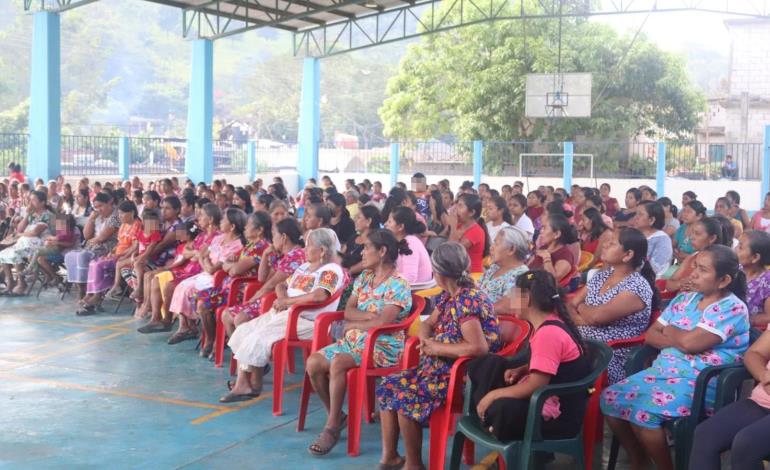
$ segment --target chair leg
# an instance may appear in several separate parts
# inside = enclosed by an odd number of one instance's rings
[[[295,362],[296,360],[295,356],[296,352],[296,348],[287,347],[286,357],[285,358],[288,365],[288,371],[291,375],[296,373],[296,366]]]
[[[218,308],[215,313],[216,330],[214,350],[215,354],[215,367],[220,368],[222,367],[224,358],[225,328],[222,320],[222,316],[224,313],[224,308]]]
[[[310,381],[309,377],[306,372],[304,375],[303,385],[300,398],[300,402],[298,419],[297,426],[296,430],[299,432],[304,430],[305,421],[309,402],[309,399],[312,392],[312,385]]]
[[[364,408],[364,418],[367,424],[370,424],[374,422],[373,414],[374,412],[374,407],[375,377],[363,377],[362,381],[365,388],[362,392],[362,396]]]
[[[466,465],[474,465],[475,459],[475,443],[470,439],[465,441],[465,445],[463,449],[463,460]]]
[[[610,451],[607,470],[615,470],[617,462],[619,452],[620,444],[617,438],[613,435],[611,443]]]
[[[593,394],[589,399],[584,419],[583,434],[583,450],[585,458],[585,463],[587,468],[591,468],[593,460],[594,451],[597,440],[597,434],[602,427],[602,416],[599,407],[599,399],[598,394]]]
[[[348,371],[347,375],[348,387],[348,456],[358,456],[360,452],[361,416],[361,411],[363,407],[359,384],[360,379],[359,368],[355,368]]]
[[[452,451],[450,457],[450,461],[449,470],[459,470],[465,442],[465,436],[459,431],[455,433],[453,440]]]
[[[274,416],[278,416],[282,415],[282,401],[284,374],[286,368],[287,344],[285,340],[281,340],[273,346],[273,360],[274,364],[273,373],[273,412]]]
[[[117,313],[122,305],[123,302],[126,296],[127,296],[128,288],[127,288],[125,289],[124,289],[118,302],[115,308],[114,313]]]
[[[447,441],[450,431],[450,423],[448,405],[444,405],[434,411],[430,418],[429,434],[429,470],[444,470],[445,464],[447,445]]]

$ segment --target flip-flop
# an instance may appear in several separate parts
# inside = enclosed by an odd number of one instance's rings
[[[95,315],[97,312],[96,307],[92,306],[88,306],[80,309],[76,311],[76,315],[79,316],[88,316]]]
[[[219,399],[219,403],[231,403],[247,401],[257,398],[261,394],[257,393],[235,394],[231,392],[224,396]]]
[[[394,464],[389,464],[381,463],[380,462],[376,468],[378,470],[400,470],[404,467],[406,460],[402,457],[401,457],[399,462]]]
[[[340,431],[337,429],[324,428],[316,439],[308,448],[309,453],[314,456],[324,456],[331,452],[338,443],[340,438]]]

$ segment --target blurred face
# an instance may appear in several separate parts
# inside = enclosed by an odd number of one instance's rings
[[[557,240],[559,234],[553,230],[550,224],[550,221],[546,220],[543,224],[539,237],[542,241],[542,246],[546,246],[552,243]]]
[[[172,185],[167,182],[162,182],[161,185],[161,191],[166,194],[167,194],[173,191]]]
[[[633,257],[633,252],[624,250],[619,240],[619,232],[616,230],[605,244],[601,252],[601,261],[608,265],[619,265],[628,262]]]
[[[650,218],[646,208],[643,204],[637,207],[635,215],[632,222],[632,226],[640,230],[644,230],[650,228],[654,220]]]
[[[159,220],[155,219],[145,219],[143,222],[143,228],[145,233],[153,233],[160,230],[160,225]]]
[[[61,218],[57,218],[55,221],[55,227],[56,231],[65,231],[67,228],[67,224],[65,219]]]
[[[386,253],[386,248],[382,248],[378,250],[367,238],[364,243],[362,254],[362,264],[364,269],[374,269],[378,267],[381,261],[384,257]]]
[[[448,208],[452,206],[452,200],[449,194],[450,193],[442,193],[442,201],[444,208]]]
[[[682,205],[683,207],[693,200],[689,196],[685,195],[683,195],[682,198]]]
[[[709,294],[724,288],[730,283],[730,277],[726,276],[719,278],[714,268],[713,258],[711,253],[704,252],[697,255],[694,264],[694,269],[691,275],[690,280],[694,290],[703,294]]]
[[[221,219],[220,223],[220,227],[219,227],[222,232],[228,233],[232,231],[234,227],[230,222],[226,216]]]
[[[383,192],[382,191],[382,185],[379,183],[374,183],[373,188],[374,192],[379,193]]]
[[[730,216],[730,210],[724,202],[724,201],[719,200],[715,205],[715,213],[723,215],[729,218]]]
[[[591,219],[584,215],[581,215],[581,224],[584,230],[588,232],[590,232],[591,229],[592,231],[593,225]]]
[[[281,253],[286,253],[284,251],[287,247],[286,240],[286,236],[280,233],[275,226],[272,229],[272,236],[273,246],[277,251]]]
[[[573,191],[573,193],[572,197],[573,201],[576,205],[581,206],[585,204],[586,199],[582,190],[576,190],[578,191]]]
[[[540,201],[536,194],[529,194],[527,197],[527,201],[528,207],[537,207],[540,203]]]
[[[244,233],[245,237],[250,240],[258,240],[263,238],[263,227],[257,227],[252,223],[248,223],[245,228]]]
[[[755,254],[751,251],[749,239],[747,235],[743,234],[739,239],[738,247],[737,245],[736,249],[736,253],[738,258],[739,264],[745,267],[748,266],[752,266],[758,263],[760,258],[759,254]]]
[[[511,308],[517,318],[524,320],[528,320],[528,309],[530,302],[530,298],[529,291],[515,286],[511,291],[510,299],[511,301]]]
[[[425,191],[427,187],[425,178],[419,178],[421,177],[416,178],[412,177],[414,178],[411,178],[411,187],[413,191],[417,192],[421,192]]]
[[[356,231],[360,233],[364,233],[369,230],[369,225],[370,227],[371,220],[365,217],[361,211],[356,216],[354,222]]]
[[[498,207],[494,202],[490,201],[486,204],[487,210],[487,216],[490,221],[496,222],[501,220],[503,212]]]
[[[322,259],[323,255],[323,249],[317,245],[312,241],[308,241],[304,250],[307,261],[313,263],[318,262]]]
[[[524,214],[526,208],[522,206],[521,205],[519,201],[515,199],[512,199],[509,204],[509,210],[514,216],[518,217]]]
[[[305,213],[302,220],[305,230],[311,230],[316,229],[321,227],[322,223],[322,219],[316,216],[316,212],[314,208],[309,208]]]
[[[112,212],[112,205],[108,203],[103,203],[98,201],[94,201],[93,206],[94,210],[102,217],[108,217]]]
[[[701,223],[696,223],[693,227],[691,231],[691,236],[690,238],[692,247],[697,251],[699,251],[707,247],[713,243],[713,237],[710,237],[707,232],[704,225]]]
[[[157,202],[152,198],[148,195],[144,195],[142,198],[143,204],[145,209],[152,209],[157,208]]]
[[[458,222],[464,223],[468,221],[472,218],[472,212],[468,208],[465,202],[461,199],[455,206],[455,213],[457,216]]]
[[[246,201],[242,199],[236,194],[233,199],[233,204],[238,207],[242,209],[245,209],[247,201]]]
[[[133,214],[132,212],[125,212],[119,211],[119,215],[121,223],[124,224],[130,224],[132,223],[134,219]]]
[[[636,207],[637,205],[637,201],[632,193],[631,194],[630,192],[626,194],[625,200],[626,208],[632,209]]]
[[[274,225],[276,224],[287,217],[288,217],[288,213],[286,209],[283,207],[277,207],[270,213],[272,224]]]
[[[185,243],[191,240],[189,234],[186,229],[180,229],[175,231],[175,238],[178,242]]]
[[[197,222],[202,230],[208,230],[211,226],[213,221],[211,217],[203,210],[201,210],[197,218]]]
[[[9,190],[9,194],[11,198],[15,198],[14,199],[19,197],[19,193],[18,188],[17,186],[11,186]]]
[[[490,256],[493,263],[498,264],[506,260],[507,259],[511,259],[514,255],[514,250],[507,246],[506,245],[504,235],[501,230],[496,236],[490,248]]]
[[[170,221],[175,220],[178,216],[179,211],[175,209],[172,205],[166,202],[161,203],[161,208],[163,220]]]
[[[694,210],[689,206],[684,206],[681,212],[681,218],[684,223],[688,224],[692,224],[698,221],[699,219],[695,210]]]
[[[404,229],[403,225],[397,223],[391,215],[387,220],[385,224],[385,228],[398,237],[404,234]]]
[[[645,189],[641,191],[642,196],[642,200],[645,201],[653,201],[654,199],[651,192],[649,190]]]
[[[610,188],[605,185],[602,185],[600,188],[600,194],[602,198],[608,198],[610,193]]]

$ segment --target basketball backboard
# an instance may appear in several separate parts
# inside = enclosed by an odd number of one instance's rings
[[[550,74],[528,74],[526,80],[526,92],[525,113],[527,117],[534,118],[579,117],[590,117],[591,109],[592,73],[552,73]]]

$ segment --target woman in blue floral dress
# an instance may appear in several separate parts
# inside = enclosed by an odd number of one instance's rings
[[[646,343],[662,351],[650,367],[613,385],[603,391],[601,407],[611,428],[629,454],[632,469],[643,468],[649,455],[659,470],[673,470],[663,424],[667,421],[690,414],[696,380],[699,373],[707,367],[740,361],[749,344],[749,327],[748,310],[743,300],[746,287],[745,276],[739,269],[737,257],[733,251],[721,245],[712,245],[697,255],[691,281],[694,291],[681,294],[675,298],[657,321],[646,333]],[[706,408],[713,402],[714,390],[711,386],[706,395]]]
[[[356,279],[345,310],[344,337],[310,356],[307,362],[307,372],[314,389],[319,395],[328,413],[327,421],[322,432],[309,448],[312,455],[325,455],[335,446],[345,425],[346,417],[342,410],[347,384],[347,371],[361,364],[368,332],[371,328],[404,321],[409,315],[412,307],[410,284],[396,271],[396,261],[398,257],[398,242],[390,231],[377,229],[369,232],[364,241],[361,262],[364,269]],[[391,334],[384,334],[378,337],[373,352],[374,366],[389,367],[400,363],[406,334],[402,331]]]
[[[381,465],[389,467],[423,468],[421,453],[422,447],[422,426],[427,425],[432,411],[445,403],[452,364],[456,358],[464,356],[479,356],[498,351],[501,346],[499,323],[494,314],[492,305],[484,293],[475,288],[469,276],[470,260],[464,247],[456,242],[446,242],[432,252],[431,261],[436,282],[444,291],[438,298],[436,307],[429,319],[421,324],[419,333],[421,354],[419,366],[385,378],[377,387],[376,395],[379,402],[383,445]],[[399,430],[403,438],[406,451],[405,459],[399,455],[397,449]]]
[[[529,246],[528,235],[518,227],[506,226],[499,230],[493,241],[490,251],[490,255],[492,263],[485,271],[479,283],[479,288],[494,306],[494,310],[497,314],[510,313],[510,301],[507,296],[515,286],[517,277],[528,270],[526,263],[529,253]]]

